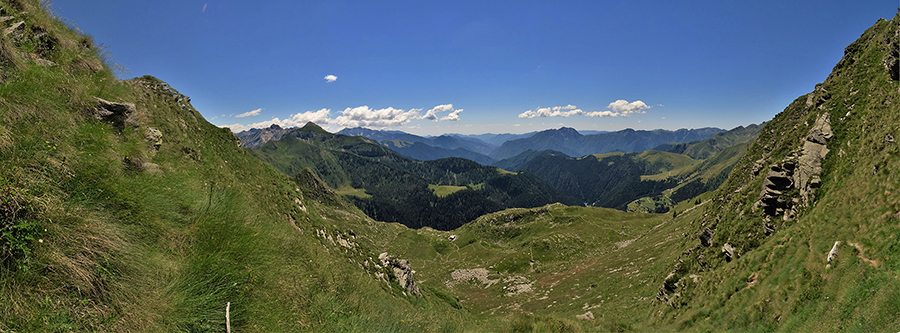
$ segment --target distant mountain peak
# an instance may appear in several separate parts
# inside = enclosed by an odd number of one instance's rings
[[[327,135],[332,135],[332,134],[313,122],[309,121],[306,125],[299,129],[300,132]]]

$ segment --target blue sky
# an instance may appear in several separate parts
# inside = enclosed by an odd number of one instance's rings
[[[581,130],[664,129],[715,127],[727,128],[770,120],[793,100],[824,80],[843,54],[843,49],[880,18],[893,18],[900,4],[897,0],[857,1],[450,1],[388,1],[52,0],[54,11],[104,45],[116,62],[130,72],[124,77],[154,75],[192,98],[192,104],[212,123],[238,130],[277,123],[283,126],[300,125],[311,119],[331,131],[357,126],[400,130],[423,135],[450,133],[520,133],[567,126]]]

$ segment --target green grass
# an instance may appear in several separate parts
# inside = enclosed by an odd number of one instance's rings
[[[428,187],[437,196],[442,198],[462,190],[467,189],[467,186],[459,186],[439,185],[429,184]]]
[[[343,187],[336,190],[335,189],[335,193],[339,195],[352,196],[360,198],[371,198],[371,195],[367,193],[365,189],[358,189],[350,187]]]

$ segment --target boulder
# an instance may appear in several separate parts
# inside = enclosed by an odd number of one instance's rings
[[[726,260],[730,261],[730,260],[734,258],[735,250],[733,246],[729,243],[726,243],[722,248],[722,253],[726,255]]]
[[[584,320],[587,321],[592,322],[596,319],[595,318],[591,311],[588,311],[587,313],[580,315],[576,315],[576,319]]]
[[[707,247],[711,246],[711,240],[713,236],[714,232],[711,229],[707,228],[701,232],[698,236],[703,246]]]
[[[25,23],[24,21],[20,21],[13,24],[9,27],[5,29],[3,33],[5,37],[6,36],[11,36],[12,38],[16,38],[20,37],[23,33],[25,29]]]
[[[841,243],[840,241],[836,241],[828,254],[826,258],[827,262],[829,263],[836,259],[838,255],[838,250],[839,246]]]

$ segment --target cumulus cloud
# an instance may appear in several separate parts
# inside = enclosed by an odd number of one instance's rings
[[[459,115],[462,111],[463,113],[463,109],[457,109],[452,112],[446,116],[441,118],[440,120],[445,121],[459,121],[460,118]]]
[[[425,115],[421,117],[421,119],[432,120],[438,120],[438,118],[437,113],[442,112],[450,111],[454,109],[452,104],[445,104],[443,105],[439,105],[427,111]]]
[[[337,77],[334,75],[328,75],[323,78],[329,83],[334,82],[337,80]]]
[[[261,113],[262,109],[263,108],[259,108],[259,109],[254,110],[244,113],[234,116],[237,118],[241,118],[253,116],[257,116]]]
[[[419,109],[413,109],[406,111],[399,109],[395,109],[391,107],[382,109],[372,109],[367,106],[361,106],[354,108],[348,108],[343,111],[342,115],[328,121],[331,123],[347,127],[357,127],[362,126],[381,127],[402,125],[408,123],[412,120],[417,118]]]
[[[639,100],[630,103],[625,100],[618,100],[613,102],[608,105],[608,108],[614,111],[620,113],[623,117],[633,113],[645,113],[645,110],[652,108],[643,102]]]
[[[420,119],[432,120],[435,121],[441,120],[442,121],[459,121],[459,115],[464,109],[454,109],[453,104],[445,104],[443,105],[439,105],[427,111],[425,115],[421,116]],[[438,113],[444,112],[448,112],[452,112],[445,117],[439,117]]]
[[[652,108],[641,101],[637,101],[629,103],[625,100],[618,100],[608,105],[609,110],[601,111],[586,112],[573,105],[560,106],[543,108],[538,108],[535,110],[528,110],[518,115],[519,118],[552,117],[589,116],[587,117],[626,117],[632,114],[639,113],[645,113],[645,110]]]

